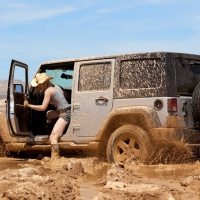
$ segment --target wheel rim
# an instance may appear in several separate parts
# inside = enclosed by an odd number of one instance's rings
[[[125,137],[120,137],[116,142],[113,150],[113,154],[116,162],[120,163],[124,162],[127,158],[131,158],[140,159],[141,154],[141,150],[139,144],[133,137],[129,136],[127,138],[127,136]]]

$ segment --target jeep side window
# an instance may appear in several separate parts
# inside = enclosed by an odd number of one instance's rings
[[[110,62],[106,63],[98,63],[88,64],[84,64],[80,66],[79,78],[78,91],[82,91],[80,92],[87,91],[102,91],[109,90],[111,83],[111,74],[112,66]]]
[[[53,84],[61,86],[62,88],[68,90],[66,89],[70,90],[72,89],[73,77],[73,70],[67,70],[55,69],[53,70],[46,70],[46,72],[47,76],[51,76],[54,78],[51,81]]]
[[[68,102],[71,103],[71,96],[73,80],[73,73],[74,73],[73,69],[55,69],[53,70],[46,70],[46,74],[49,76],[53,76],[54,77],[51,81],[53,84],[58,85],[61,87],[64,93],[64,95]]]
[[[146,89],[154,88],[158,88],[161,86],[162,80],[162,69],[159,64],[159,60],[157,59],[145,59],[147,60],[141,59],[143,60],[126,60],[121,62],[120,65],[120,88],[123,89],[142,89],[142,88]]]

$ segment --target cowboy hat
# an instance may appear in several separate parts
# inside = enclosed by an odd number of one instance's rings
[[[46,74],[47,73],[40,73],[36,74],[36,77],[31,81],[31,85],[34,87],[35,87],[39,84],[46,82],[45,81],[53,79],[54,78],[50,76],[49,78]]]

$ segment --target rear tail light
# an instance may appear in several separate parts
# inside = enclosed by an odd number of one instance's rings
[[[175,98],[170,98],[172,99],[168,99],[168,112],[177,112],[177,99]]]

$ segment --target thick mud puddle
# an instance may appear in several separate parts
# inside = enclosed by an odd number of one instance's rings
[[[80,191],[80,197],[81,197],[85,200],[90,200],[92,199],[99,194],[99,192],[97,188],[94,184],[94,182],[86,181],[83,182],[85,183],[79,183],[78,185],[80,188],[79,187]]]
[[[21,167],[21,165],[29,164],[37,166],[41,166],[41,162],[38,160],[33,159],[35,160],[28,159],[30,160],[23,159],[11,158],[4,157],[0,157],[0,171],[8,169],[20,169]]]
[[[96,187],[96,182],[101,179],[104,175],[106,175],[108,170],[110,169],[111,165],[106,164],[108,163],[103,163],[101,168],[93,171],[92,174],[86,173],[85,176],[84,182],[80,183],[78,183],[78,185],[80,188],[80,197],[81,197],[85,200],[90,200],[94,198],[96,196],[98,196],[99,192],[97,185]]]
[[[95,169],[91,169],[91,174],[89,173],[84,173],[85,175],[83,180],[81,179],[77,181],[77,184],[79,188],[80,194],[80,199],[89,200],[93,199],[93,198],[99,194],[99,192],[97,186],[95,186],[95,182],[99,179],[102,178],[103,175],[105,175],[110,167],[111,166],[107,164],[103,164],[101,168]],[[0,171],[9,170],[17,170],[22,169],[30,165],[32,166],[39,167],[40,167],[46,172],[52,170],[48,167],[44,166],[41,164],[41,160],[31,159],[21,159],[13,158],[1,157],[0,160]]]
[[[195,164],[169,164],[163,165],[165,164],[157,165],[148,165],[132,166],[128,166],[125,168],[132,170],[133,170],[134,174],[137,175],[144,176],[148,178],[158,178],[169,179],[182,178],[188,176],[195,176],[200,174],[200,163],[198,166],[198,162]]]
[[[83,158],[61,158],[58,160],[52,160],[46,157],[41,160],[32,159],[0,158],[0,199],[22,199],[20,198],[34,199],[37,195],[37,199],[46,199],[59,197],[59,199],[92,200],[105,200],[116,199],[121,200],[128,199],[147,200],[151,199],[158,200],[183,200],[187,199],[198,200],[200,196],[200,162],[180,164],[168,164],[148,165],[129,163],[123,166],[115,165],[110,165],[101,162],[96,158],[91,157]]]
[[[127,169],[132,170],[135,175],[146,176],[144,177],[151,178],[164,178],[168,179],[181,178],[187,176],[195,176],[200,174],[200,162],[196,162],[196,164],[169,164],[163,165],[165,164],[155,165],[143,165],[125,166]],[[0,171],[8,169],[18,169],[22,168],[22,166],[29,164],[36,166],[41,166],[42,168],[41,162],[40,160],[32,159],[21,159],[13,158],[1,157],[0,160]],[[91,169],[92,173],[85,173],[85,179],[87,183],[87,184],[95,182],[99,179],[104,175],[106,175],[107,172],[110,168],[112,166],[106,163],[103,163],[101,167],[102,168],[95,169]],[[43,168],[47,170],[48,168],[44,167]]]

